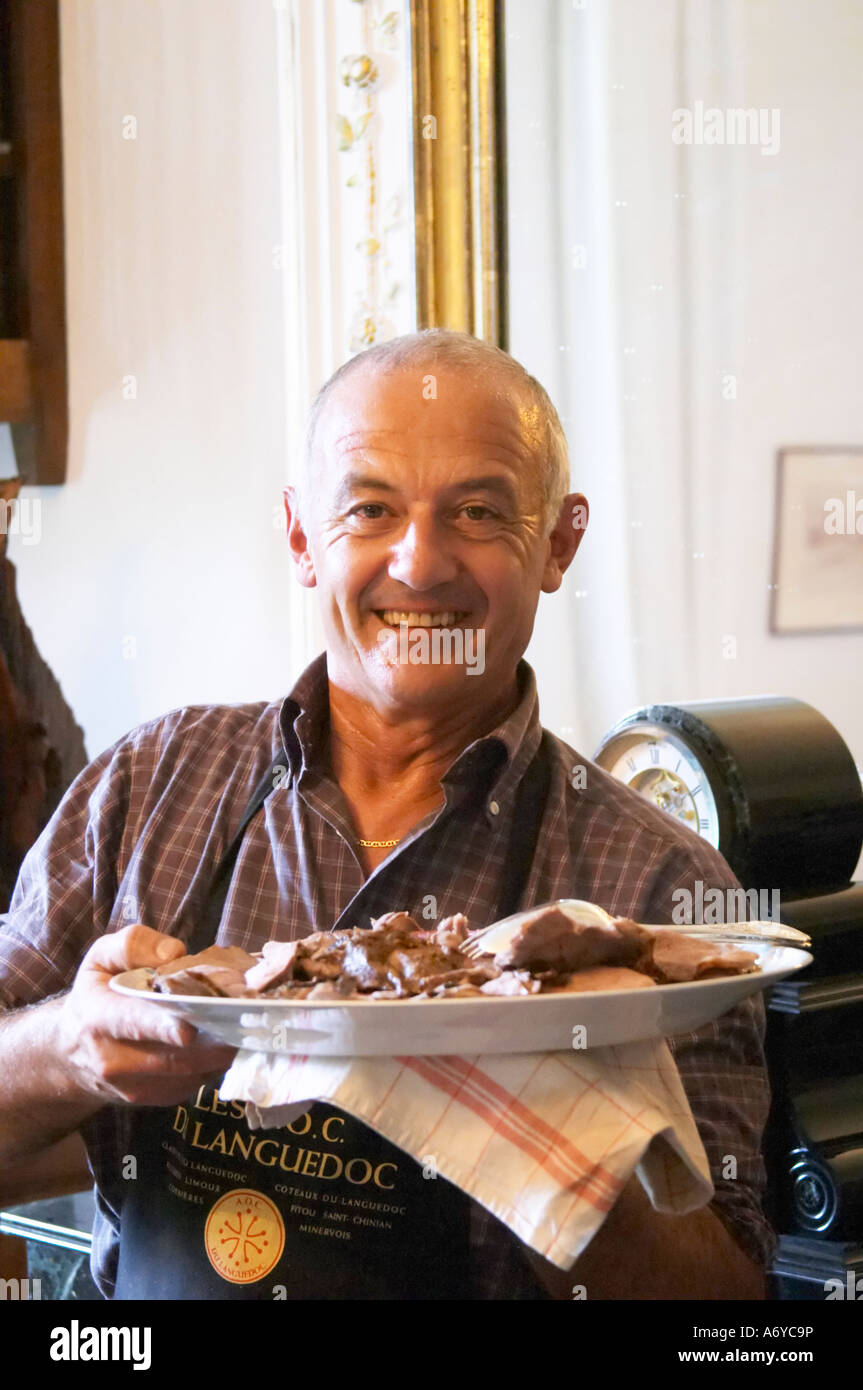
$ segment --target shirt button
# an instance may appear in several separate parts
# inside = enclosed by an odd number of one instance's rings
[[[492,800],[489,804],[488,808],[490,813],[495,816],[499,815],[500,809],[499,805],[496,800]]]

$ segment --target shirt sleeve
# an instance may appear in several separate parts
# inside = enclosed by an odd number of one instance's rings
[[[764,1051],[766,1018],[763,993],[759,991],[697,1031],[668,1038],[708,1158],[715,1189],[712,1206],[733,1238],[750,1257],[769,1270],[775,1253],[776,1236],[763,1211],[762,1200],[767,1177],[761,1145],[770,1105],[770,1090]],[[675,850],[668,858],[653,891],[646,920],[652,923],[672,923],[681,919],[682,889],[694,897],[699,879],[705,896],[710,888],[743,890],[722,856],[703,841],[690,851]]]
[[[73,782],[21,865],[8,913],[0,916],[0,1007],[11,1009],[37,1002],[69,987],[85,952],[96,938],[108,930],[117,895],[117,868],[128,800],[129,743],[125,738],[90,763]]]

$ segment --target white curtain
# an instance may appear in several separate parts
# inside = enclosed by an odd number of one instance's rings
[[[282,259],[285,321],[285,399],[288,451],[285,483],[294,481],[309,405],[319,387],[358,347],[353,340],[358,319],[370,308],[376,317],[375,342],[415,328],[410,215],[411,126],[408,118],[410,65],[406,6],[375,0],[277,0],[282,206]],[[300,670],[324,645],[313,594],[292,582],[286,592],[293,669]],[[344,86],[342,75],[345,58],[370,57],[378,74],[367,92]],[[354,126],[368,104],[373,114],[361,139],[349,150],[339,149],[339,117]],[[371,230],[381,247],[370,259],[363,248]],[[373,189],[369,183],[369,152],[373,163]]]
[[[507,0],[511,352],[543,381],[559,409],[570,445],[573,488],[585,492],[592,507],[589,528],[560,595],[543,599],[530,656],[539,672],[545,721],[590,754],[603,733],[634,704],[695,697],[705,621],[719,650],[726,620],[713,592],[722,581],[708,560],[712,530],[728,523],[731,500],[723,491],[720,461],[733,446],[736,414],[722,394],[723,378],[735,368],[742,307],[726,283],[740,236],[740,205],[734,197],[735,160],[705,161],[705,151],[672,143],[672,111],[706,95],[715,102],[728,91],[734,63],[737,0],[688,4],[683,0],[599,0],[583,7],[558,1]]]

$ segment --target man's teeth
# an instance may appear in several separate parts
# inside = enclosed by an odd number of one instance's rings
[[[459,612],[419,613],[412,611],[390,610],[383,610],[379,615],[385,624],[397,627],[404,623],[412,627],[447,627],[454,626],[465,615]]]

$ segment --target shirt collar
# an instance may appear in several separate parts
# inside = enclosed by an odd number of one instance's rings
[[[280,707],[279,724],[284,748],[292,778],[296,782],[304,770],[310,767],[322,747],[326,736],[329,717],[326,654],[321,652],[302,673]]]
[[[442,785],[486,799],[486,811],[493,823],[506,809],[539,745],[541,730],[535,672],[523,658],[516,668],[520,699],[512,713],[493,730],[470,744],[458,755],[442,778]],[[314,764],[328,738],[329,709],[326,653],[322,653],[304,670],[280,708],[279,725],[285,752],[294,782]]]

